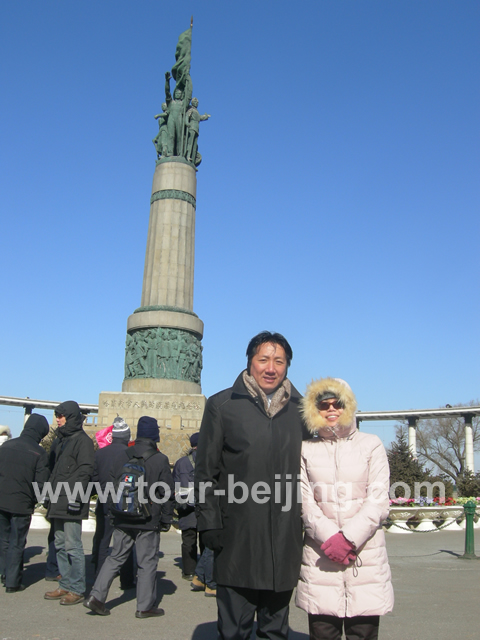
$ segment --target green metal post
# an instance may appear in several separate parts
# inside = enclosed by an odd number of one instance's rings
[[[463,505],[466,519],[465,540],[465,551],[463,556],[459,556],[459,559],[480,559],[479,557],[475,555],[474,534],[474,517],[476,509],[476,502],[469,502]]]

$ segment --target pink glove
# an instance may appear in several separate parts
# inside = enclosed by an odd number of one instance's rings
[[[342,532],[338,532],[325,541],[322,545],[321,548],[330,560],[341,564],[348,565],[356,556],[354,552],[354,545],[345,538]]]

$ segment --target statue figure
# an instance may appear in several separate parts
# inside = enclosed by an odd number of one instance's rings
[[[170,354],[168,344],[168,340],[166,336],[167,331],[160,328],[158,328],[158,344],[157,363],[157,367],[158,377],[162,378],[166,378],[167,362]]]
[[[157,340],[156,329],[151,328],[153,329],[147,330],[144,340],[147,348],[146,363],[146,372],[148,377],[157,377]]]
[[[202,352],[203,348],[202,345],[195,345],[195,349],[197,356],[194,365],[194,369],[192,373],[191,379],[195,382],[200,382],[201,378],[201,371],[203,367],[202,356]]]
[[[161,155],[166,156],[167,154],[167,138],[168,140],[167,123],[168,117],[167,104],[164,102],[162,105],[162,109],[163,113],[154,116],[156,120],[158,120],[159,127],[159,131],[157,135],[153,140],[153,143],[156,149],[158,159]]]
[[[196,162],[197,158],[198,139],[199,131],[199,122],[208,120],[211,116],[208,114],[200,115],[197,109],[199,103],[197,98],[193,98],[191,102],[191,106],[188,110],[186,116],[186,128],[187,132],[186,151],[185,155],[187,160],[194,163],[195,165],[200,164]]]
[[[183,135],[184,131],[184,126],[186,107],[190,100],[190,96],[184,91],[182,91],[177,85],[174,91],[173,98],[170,92],[170,72],[165,72],[165,89],[166,103],[168,111],[167,128],[167,156],[181,156],[183,151],[184,139]]]
[[[125,369],[125,377],[126,379],[134,377],[135,372],[134,367],[134,341],[133,337],[129,334],[127,334],[126,341],[126,346]]]
[[[167,379],[180,379],[178,375],[178,362],[180,346],[180,340],[178,336],[176,331],[171,329],[169,332],[169,337],[170,357],[167,363]]]
[[[146,362],[147,348],[146,341],[143,336],[141,331],[136,331],[134,335],[134,353],[133,357],[134,359],[133,366],[135,374],[135,377],[147,377],[146,366]]]
[[[184,380],[186,379],[187,366],[188,362],[188,343],[186,337],[180,337],[179,345],[178,360],[178,364],[177,377]]]
[[[194,340],[191,340],[188,349],[188,363],[185,378],[189,380],[193,380],[196,358],[197,360],[197,349]]]

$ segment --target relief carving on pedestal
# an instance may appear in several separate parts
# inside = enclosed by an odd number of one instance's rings
[[[189,381],[200,384],[202,365],[202,346],[199,339],[189,332],[177,329],[158,327],[133,330],[127,334],[126,343],[125,366],[125,379],[142,378],[154,378]]]

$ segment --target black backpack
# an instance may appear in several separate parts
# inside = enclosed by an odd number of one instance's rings
[[[113,515],[130,523],[143,522],[151,516],[151,511],[148,502],[140,502],[138,490],[138,485],[140,478],[146,483],[146,475],[145,462],[159,451],[155,450],[150,450],[139,456],[132,451],[126,451],[130,459],[123,465],[122,470],[114,486],[115,494],[110,510]],[[142,498],[144,500],[149,497],[144,495]],[[115,499],[119,497],[118,501]]]

